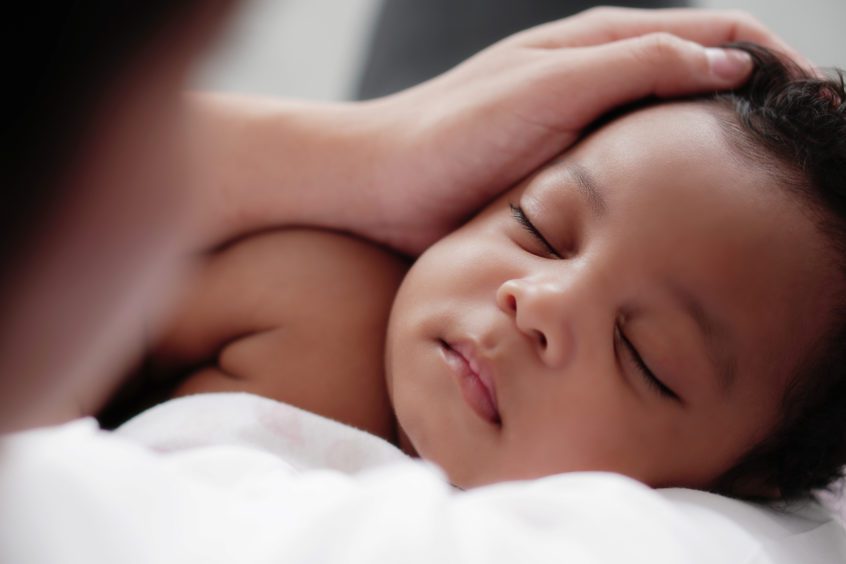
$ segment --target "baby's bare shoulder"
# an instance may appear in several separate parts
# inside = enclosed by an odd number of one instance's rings
[[[407,268],[406,262],[395,254],[373,244],[339,233],[309,229],[292,229],[258,234],[234,243],[214,254],[198,273],[156,353],[161,357],[197,364],[196,359],[208,359],[177,391],[178,395],[206,391],[239,390],[262,394],[383,435],[389,433],[392,421],[384,383],[384,337],[393,298]]]

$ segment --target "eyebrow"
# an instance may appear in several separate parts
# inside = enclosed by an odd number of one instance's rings
[[[607,204],[605,199],[594,178],[585,167],[577,163],[572,163],[567,165],[566,170],[576,182],[580,191],[585,197],[591,209],[596,216],[601,216],[605,214],[607,210]]]
[[[720,387],[720,391],[724,394],[728,392],[736,381],[736,356],[731,346],[730,332],[725,324],[717,319],[705,308],[700,300],[686,289],[676,284],[669,284],[671,293],[682,306],[685,311],[695,322],[703,336],[711,363],[716,369]]]

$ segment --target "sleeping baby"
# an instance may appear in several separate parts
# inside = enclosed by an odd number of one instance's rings
[[[452,483],[462,488],[573,471],[599,470],[621,473],[653,487],[687,486],[747,498],[792,498],[832,483],[846,461],[846,316],[846,95],[842,82],[810,77],[761,48],[744,45],[758,63],[750,82],[739,91],[683,101],[642,104],[605,118],[570,150],[504,194],[409,265],[407,259],[348,235],[302,227],[255,234],[211,252],[148,361],[161,373],[180,375],[168,392],[173,395],[242,390],[286,402],[367,431],[442,467]]]

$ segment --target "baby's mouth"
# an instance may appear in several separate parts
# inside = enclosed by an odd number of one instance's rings
[[[474,345],[468,341],[458,341],[454,343],[449,343],[441,339],[440,342],[443,353],[447,362],[457,375],[464,399],[477,414],[487,421],[497,426],[501,426],[502,422],[497,402],[495,385],[490,368],[483,358],[479,356]]]

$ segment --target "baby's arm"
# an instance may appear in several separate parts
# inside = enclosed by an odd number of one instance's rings
[[[407,267],[404,261],[377,246],[351,237],[326,231],[291,229],[255,235],[234,243],[212,255],[191,284],[162,338],[151,354],[157,365],[190,367],[188,375],[176,390],[176,395],[218,391],[247,391],[283,401],[391,439],[393,420],[385,388],[383,352],[386,327],[392,301]]]

